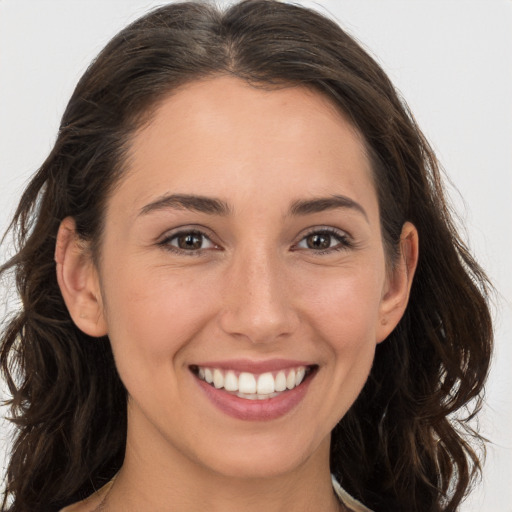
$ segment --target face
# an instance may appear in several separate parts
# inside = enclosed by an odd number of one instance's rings
[[[370,167],[360,135],[328,101],[319,94],[299,87],[268,91],[254,88],[234,78],[217,78],[189,84],[162,102],[151,122],[134,135],[127,173],[108,201],[99,267],[92,270],[99,322],[109,334],[119,373],[129,393],[129,441],[157,457],[178,458],[224,475],[266,476],[290,471],[312,461],[328,458],[330,432],[358,396],[370,371],[376,346],[395,326],[403,310],[408,284],[388,270],[381,235],[378,204]]]

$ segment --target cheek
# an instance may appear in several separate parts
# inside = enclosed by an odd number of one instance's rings
[[[322,355],[323,371],[319,376],[324,390],[322,412],[326,425],[331,429],[343,417],[357,398],[367,380],[373,363],[377,341],[376,330],[380,321],[379,310],[383,279],[380,272],[357,271],[353,268],[344,272],[336,270],[335,275],[321,277],[317,275],[315,279],[305,283],[301,290],[296,292],[302,299],[302,309],[305,320],[304,324],[310,329],[308,335]]]
[[[109,335],[119,368],[120,374],[126,361],[132,371],[135,365],[130,361],[137,361],[137,366],[143,371],[150,373],[158,367],[163,368],[175,359],[179,363],[180,350],[197,334],[210,314],[208,307],[211,302],[205,298],[206,291],[212,288],[196,279],[189,279],[167,269],[162,269],[158,272],[132,268],[113,272],[105,284],[105,306]]]
[[[302,307],[308,317],[311,324],[329,340],[331,347],[336,350],[344,350],[367,341],[374,344],[376,340],[376,331],[380,320],[379,315],[384,278],[384,271],[375,271],[375,267],[368,266],[357,269],[342,269],[323,276],[317,275],[304,283],[301,290],[295,290],[296,296],[301,297]]]

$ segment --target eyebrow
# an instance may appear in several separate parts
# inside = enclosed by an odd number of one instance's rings
[[[232,209],[228,203],[219,199],[203,196],[183,194],[173,194],[169,195],[165,195],[146,205],[141,209],[139,215],[145,215],[159,210],[168,209],[190,210],[196,212],[223,216],[227,216],[232,213]],[[331,195],[333,196],[293,201],[289,211],[292,216],[303,216],[330,210],[339,209],[352,209],[362,214],[368,222],[368,217],[366,212],[360,204],[348,197],[340,195]]]
[[[302,216],[340,208],[345,209],[352,209],[362,214],[367,221],[369,221],[367,213],[360,204],[348,197],[340,195],[334,195],[324,198],[316,198],[308,200],[298,200],[292,203],[290,210],[292,215]]]
[[[139,215],[144,215],[158,210],[169,209],[192,210],[200,213],[211,214],[226,216],[231,213],[231,208],[227,203],[218,199],[202,196],[182,194],[175,194],[171,195],[165,195],[146,205],[142,208]]]

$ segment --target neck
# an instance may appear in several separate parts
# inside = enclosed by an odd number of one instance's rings
[[[310,457],[299,465],[283,472],[278,472],[269,476],[253,475],[236,476],[215,471],[198,461],[194,461],[158,438],[135,436],[135,429],[129,428],[125,461],[100,510],[107,512],[128,512],[144,510],[195,512],[199,509],[214,512],[231,512],[243,510],[247,512],[282,512],[286,511],[303,512],[314,510],[333,512],[343,510],[332,490],[329,468],[329,448],[330,440],[326,439]]]

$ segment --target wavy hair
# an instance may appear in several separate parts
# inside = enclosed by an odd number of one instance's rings
[[[492,348],[492,333],[488,302],[490,284],[456,232],[444,194],[437,159],[405,104],[375,60],[336,23],[309,9],[273,0],[245,0],[224,10],[199,2],[176,3],[157,9],[125,28],[101,52],[78,83],[63,116],[55,146],[23,194],[10,228],[16,243],[16,254],[0,268],[0,273],[14,278],[22,307],[4,322],[0,351],[0,364],[11,394],[10,409],[17,431],[7,473],[3,512],[48,512],[84,498],[116,473],[122,464],[126,437],[126,392],[117,374],[108,339],[91,339],[74,325],[65,306],[56,279],[54,253],[57,230],[63,218],[73,216],[80,237],[91,242],[96,255],[102,250],[100,242],[105,204],[121,177],[133,133],[150,119],[159,102],[181,85],[209,76],[232,75],[257,87],[305,86],[320,92],[342,111],[363,136],[370,159],[379,202],[384,245],[390,260],[397,253],[402,225],[409,220],[419,231],[420,255],[409,304],[402,320],[386,341],[378,345],[373,368],[362,393],[332,433],[331,470],[349,492],[377,512],[392,511],[455,512],[481,468],[475,442],[481,439],[468,423],[480,406]]]

